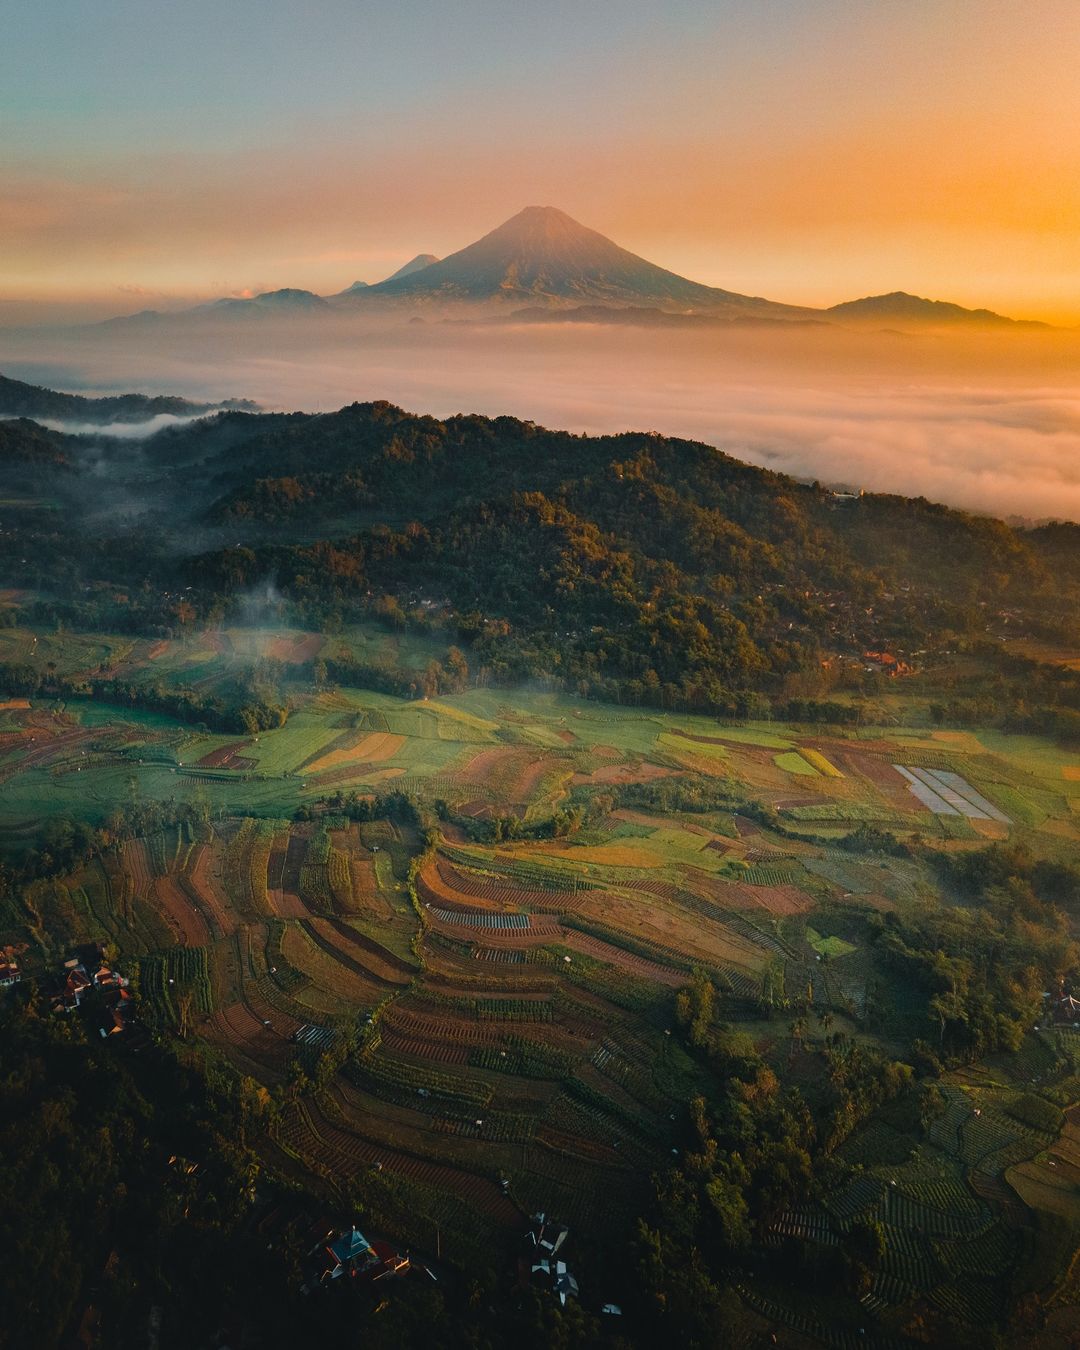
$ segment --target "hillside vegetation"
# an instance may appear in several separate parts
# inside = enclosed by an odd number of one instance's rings
[[[703,711],[745,711],[764,695],[827,693],[842,663],[886,650],[914,667],[924,656],[1011,632],[1062,642],[1074,640],[1078,580],[1071,528],[1024,530],[915,499],[870,494],[850,498],[739,462],[708,445],[644,433],[586,438],[507,418],[415,416],[382,402],[319,416],[228,413],[134,443],[59,437],[18,424],[4,447],[36,497],[57,498],[82,524],[28,507],[0,542],[6,576],[40,596],[35,617],[167,634],[235,610],[237,598],[269,583],[314,626],[368,613],[398,625],[438,623],[476,652],[496,680],[559,676],[576,692]],[[1067,672],[1057,672],[1039,701],[1073,708],[1078,694]]]

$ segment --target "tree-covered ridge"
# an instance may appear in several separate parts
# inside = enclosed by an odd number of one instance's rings
[[[207,468],[215,467],[214,438],[227,437],[229,458],[213,486],[231,485],[209,509],[212,517],[280,524],[301,515],[314,520],[337,507],[334,487],[387,523],[411,522],[409,553],[447,552],[460,543],[507,548],[499,526],[536,520],[563,535],[559,548],[571,568],[574,552],[618,571],[624,553],[635,568],[637,587],[678,585],[733,598],[756,586],[851,588],[872,598],[903,585],[920,585],[942,604],[1019,597],[1055,600],[1056,584],[1041,555],[1045,537],[917,499],[867,494],[843,509],[829,490],[741,463],[708,445],[642,433],[589,437],[550,431],[513,419],[415,417],[387,404],[356,405],[322,417],[222,418],[201,430]],[[187,436],[175,432],[155,442],[159,457]],[[363,534],[350,547],[358,555],[367,539]]]
[[[44,418],[106,424],[113,421],[138,422],[162,415],[195,416],[221,408],[243,408],[252,409],[256,406],[245,400],[232,400],[222,403],[195,402],[178,396],[150,396],[134,393],[97,398],[59,392],[0,375],[0,417]]]
[[[74,471],[41,462],[28,476],[65,514],[24,510],[0,543],[6,576],[39,596],[34,618],[163,633],[220,621],[250,592],[272,582],[305,623],[320,627],[367,613],[397,624],[439,622],[452,642],[468,643],[494,679],[558,678],[572,689],[611,698],[705,711],[746,711],[749,697],[827,694],[836,663],[861,661],[865,652],[889,652],[916,668],[924,657],[982,641],[1002,625],[1060,642],[1074,639],[1078,580],[1074,526],[1025,530],[916,499],[870,494],[847,496],[739,462],[711,446],[645,432],[591,437],[555,431],[511,418],[415,416],[382,401],[322,415],[229,413],[162,432],[141,444],[35,435]],[[1068,673],[1054,676],[1050,704],[1076,705]]]
[[[70,465],[71,459],[64,446],[65,437],[49,431],[30,419],[21,417],[0,421],[0,473],[5,477],[26,472],[28,467],[64,467]]]
[[[509,418],[416,418],[386,404],[369,404],[317,418],[221,419],[230,443],[229,466],[215,484],[229,487],[209,509],[210,518],[248,525],[246,546],[206,554],[192,564],[192,577],[207,589],[252,584],[269,569],[289,593],[320,609],[348,606],[370,592],[421,594],[451,610],[480,635],[496,620],[512,625],[495,659],[518,677],[545,666],[586,681],[610,679],[636,693],[666,685],[693,707],[719,703],[729,692],[817,665],[831,650],[855,653],[892,644],[910,651],[985,630],[987,607],[1018,606],[1033,626],[1068,626],[1072,583],[1042,557],[1046,537],[919,500],[869,495],[844,504],[833,492],[741,463],[707,445],[644,434],[589,437],[552,432]],[[313,543],[267,543],[267,530],[302,532],[344,507],[364,528]],[[201,433],[209,447],[216,432],[209,426]]]

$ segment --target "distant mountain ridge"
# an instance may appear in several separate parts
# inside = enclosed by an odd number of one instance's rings
[[[439,261],[436,255],[428,253],[422,253],[415,256],[383,281],[387,282],[396,280],[421,270]],[[369,283],[358,279],[342,291],[328,298],[332,301],[339,301],[362,292],[369,291],[381,283]]]
[[[377,317],[397,313],[450,317],[497,316],[527,310],[526,322],[539,322],[544,311],[555,317],[579,310],[576,321],[662,327],[671,323],[660,315],[713,321],[823,323],[845,326],[968,327],[1050,329],[1050,325],[1008,318],[987,309],[972,309],[899,291],[846,302],[822,309],[786,304],[693,281],[636,255],[552,206],[529,206],[471,244],[443,258],[427,253],[417,255],[383,281],[371,284],[358,280],[341,292],[324,297],[307,290],[285,288],[246,298],[225,298],[171,315],[147,311],[129,318],[105,321],[111,325],[205,321],[219,318],[265,320],[290,316],[318,317],[338,312]]]
[[[310,291],[294,288],[284,288],[262,293],[252,297],[237,298],[227,297],[198,308],[203,310],[210,308],[240,314],[261,310],[270,311],[305,311],[329,307],[329,301]]]
[[[421,253],[414,257],[391,275],[385,282],[392,282],[420,271],[440,261],[436,255],[428,253]]]
[[[474,243],[422,269],[405,273],[366,289],[357,301],[364,305],[377,301],[402,301],[414,304],[510,304],[539,303],[555,308],[569,304],[601,303],[616,307],[634,306],[792,314],[800,311],[761,298],[743,296],[689,280],[633,254],[554,207],[529,206]]]
[[[1032,320],[1018,320],[1006,317],[987,309],[969,309],[950,302],[930,300],[907,292],[898,291],[842,303],[830,307],[823,313],[844,319],[880,322],[902,320],[933,324],[975,324],[987,326],[1018,326],[1049,329],[1052,325]]]

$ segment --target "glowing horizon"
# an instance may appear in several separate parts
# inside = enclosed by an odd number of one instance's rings
[[[1068,326],[1080,323],[1080,174],[1080,90],[1074,77],[1080,9],[1068,0],[1043,0],[1022,9],[988,0],[868,8],[852,0],[781,0],[767,7],[741,0],[628,0],[619,6],[554,0],[521,10],[509,26],[496,0],[410,1],[392,11],[372,3],[324,0],[303,15],[275,0],[240,0],[226,8],[197,0],[166,6],[105,0],[90,13],[75,0],[53,0],[9,17],[1,59],[0,323],[33,322],[198,302],[213,296],[294,286],[329,294],[357,280],[378,281],[417,253],[451,254],[530,203],[552,204],[634,252],[699,282],[813,307],[898,290]]]

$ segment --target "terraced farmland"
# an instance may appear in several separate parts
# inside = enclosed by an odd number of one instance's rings
[[[274,1094],[278,1109],[268,1150],[340,1200],[361,1175],[384,1168],[399,1198],[393,1221],[418,1242],[436,1235],[467,1253],[514,1229],[523,1210],[551,1209],[589,1235],[640,1211],[651,1171],[682,1146],[687,1102],[709,1079],[670,1037],[676,993],[699,972],[711,979],[723,1017],[769,1052],[781,1077],[793,1064],[787,1028],[796,1005],[866,1034],[875,990],[860,915],[913,910],[936,893],[934,875],[920,856],[851,852],[846,836],[868,825],[953,850],[1004,837],[1060,858],[1080,844],[1073,789],[1058,755],[1035,738],[968,733],[952,740],[923,726],[838,730],[729,722],[588,704],[561,695],[485,690],[414,703],[359,689],[316,689],[305,672],[313,654],[338,641],[365,647],[361,633],[330,639],[283,634],[276,659],[293,671],[289,722],[279,730],[229,736],[102,704],[0,699],[0,842],[17,853],[49,815],[104,825],[119,808],[159,813],[161,822],[3,911],[1,938],[26,941],[42,961],[87,938],[110,942],[137,972],[149,1019],[161,1034],[197,1038]],[[1043,1135],[1009,1114],[1006,1090],[971,1072],[944,1080],[944,1108],[921,1137],[881,1119],[864,1126],[837,1150],[837,1184],[819,1205],[781,1216],[770,1239],[839,1245],[854,1222],[875,1217],[886,1236],[886,1257],[863,1306],[885,1318],[920,1302],[976,1327],[992,1318],[1035,1202],[1064,1214],[1080,1164],[1074,1125]],[[74,669],[105,659],[134,677],[215,683],[230,659],[265,648],[264,638],[230,630],[199,643],[80,642],[62,658]],[[1030,1037],[1008,1069],[1008,1092],[1037,1091],[1067,1108],[1080,1094],[1074,1054],[1057,1033]],[[406,790],[425,824],[394,808],[393,789]],[[169,812],[179,800],[193,809],[178,825]],[[387,793],[375,817],[365,803]]]

